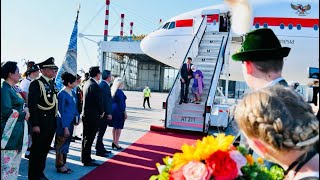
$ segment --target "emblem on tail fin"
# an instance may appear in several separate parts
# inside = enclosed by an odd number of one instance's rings
[[[301,4],[299,4],[295,5],[291,3],[291,8],[295,10],[297,10],[296,13],[297,14],[300,16],[304,16],[309,13],[306,12],[311,9],[311,5],[309,4],[308,4],[304,6]]]

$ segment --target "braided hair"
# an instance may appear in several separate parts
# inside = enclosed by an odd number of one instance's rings
[[[281,151],[286,151],[292,149],[308,149],[313,148],[315,144],[319,141],[319,122],[314,114],[310,105],[306,103],[300,95],[288,88],[281,86],[274,86],[251,92],[246,95],[241,102],[237,105],[235,112],[235,118],[241,130],[245,132],[249,138],[253,137],[263,141],[275,149]]]

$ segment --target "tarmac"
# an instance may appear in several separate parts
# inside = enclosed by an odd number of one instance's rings
[[[165,112],[162,108],[162,103],[166,100],[168,93],[151,93],[150,103],[152,109],[147,108],[147,102],[146,105],[146,109],[143,108],[143,92],[126,91],[124,92],[127,97],[126,103],[127,107],[128,118],[125,123],[124,128],[120,137],[120,144],[123,149],[129,146],[136,141],[146,133],[150,131],[150,125],[156,125],[160,126],[164,124]],[[47,157],[46,163],[46,167],[44,172],[47,178],[53,180],[72,179],[70,180],[78,179],[89,173],[97,167],[91,167],[83,166],[80,160],[81,150],[81,141],[77,141],[75,142],[71,142],[67,159],[67,166],[74,171],[70,174],[65,174],[57,173],[55,166],[55,151],[50,151]],[[92,149],[91,157],[101,164],[107,161],[121,151],[112,150],[111,146],[112,142],[112,128],[108,127],[104,136],[103,141],[106,149],[112,151],[108,158],[101,157],[95,155],[95,140]],[[18,180],[24,180],[28,179],[28,159],[25,159],[23,154],[21,161]],[[76,127],[77,136],[80,137],[82,130],[82,123]],[[108,173],[113,173],[111,172],[105,172]]]
[[[120,137],[120,146],[124,149],[128,147],[149,131],[151,125],[160,126],[164,126],[165,111],[162,107],[162,103],[166,101],[168,93],[158,93],[152,92],[150,100],[151,109],[149,109],[146,101],[145,110],[143,107],[143,93],[135,91],[123,91],[127,97],[126,103],[127,107],[128,118],[126,121]],[[50,151],[47,157],[46,163],[46,167],[44,172],[47,178],[51,180],[58,180],[67,179],[74,180],[79,179],[95,169],[97,167],[91,167],[83,166],[80,160],[81,152],[81,140],[75,142],[71,142],[67,159],[67,166],[74,171],[70,174],[65,174],[57,173],[55,166],[55,151]],[[97,163],[102,164],[122,151],[112,150],[111,146],[112,142],[112,127],[108,127],[105,133],[103,141],[106,149],[112,151],[108,158],[101,157],[95,155],[95,139],[91,150],[91,158],[95,159]],[[208,134],[224,133],[233,135],[237,135],[238,129],[233,120],[226,129],[214,127],[210,127]],[[18,180],[24,180],[28,179],[28,161],[23,154],[20,167]],[[82,122],[76,127],[77,136],[82,138]],[[105,172],[109,174],[113,172]]]

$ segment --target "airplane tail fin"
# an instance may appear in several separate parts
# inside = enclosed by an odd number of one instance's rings
[[[225,3],[230,6],[231,12],[231,27],[232,31],[238,35],[242,35],[247,33],[248,32],[249,32],[253,22],[253,18],[251,5],[250,5],[248,0],[224,0]]]

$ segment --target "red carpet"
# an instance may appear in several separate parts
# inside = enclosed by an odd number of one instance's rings
[[[155,165],[157,161],[158,162],[162,163],[162,159],[167,155],[172,156],[174,153],[179,151],[181,146],[185,143],[190,144],[194,143],[196,139],[201,139],[203,136],[199,136],[182,134],[166,132],[148,132],[138,140],[126,149],[121,152],[89,173],[85,176],[80,179],[82,180],[105,179],[116,180],[137,179],[142,180],[149,179],[150,176],[158,173]]]

